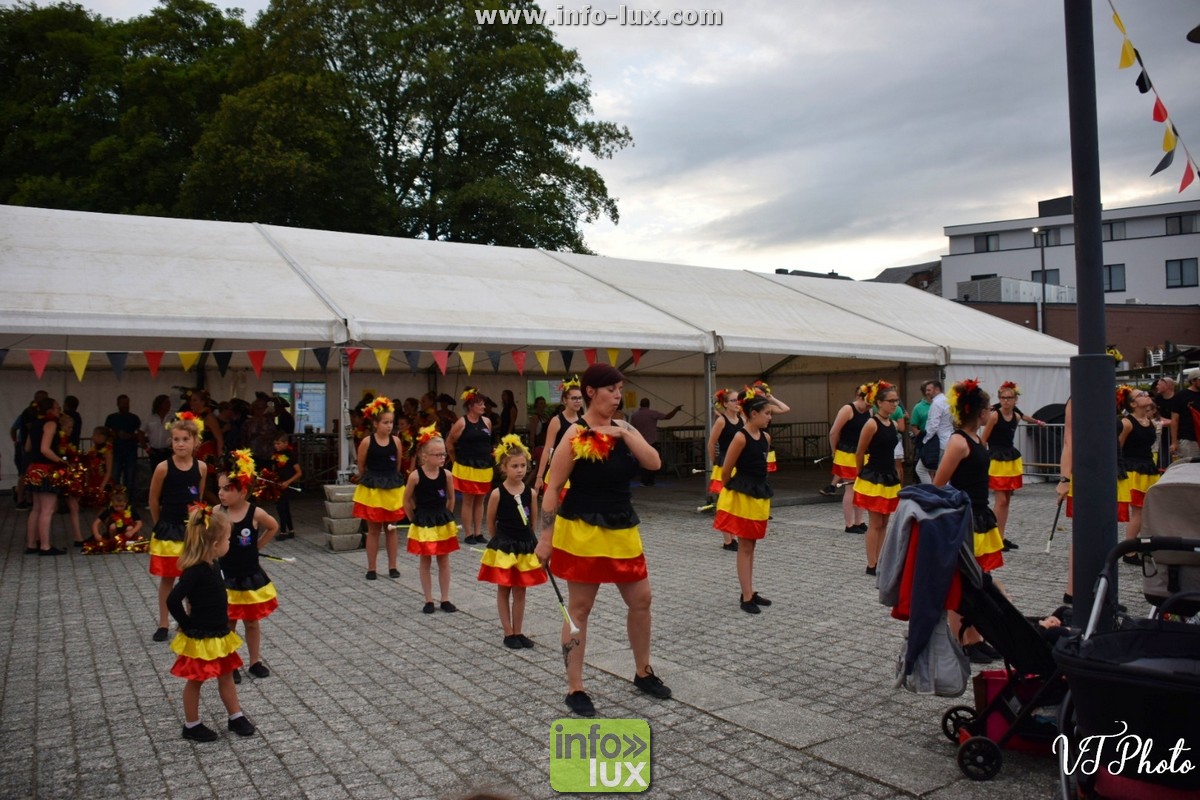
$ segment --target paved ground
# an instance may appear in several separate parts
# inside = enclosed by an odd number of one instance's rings
[[[502,647],[493,589],[474,580],[479,556],[465,549],[452,557],[457,614],[422,615],[414,558],[402,555],[400,580],[365,581],[363,551],[337,554],[321,549],[321,504],[313,497],[294,504],[302,536],[268,548],[297,562],[267,566],[280,591],[281,608],[264,623],[264,652],[272,677],[242,683],[241,700],[260,733],[245,741],[225,734],[217,743],[198,745],[180,739],[182,682],[168,674],[174,654],[149,638],[155,626],[155,587],[143,556],[24,556],[25,513],[0,504],[0,627],[10,632],[0,643],[0,797],[243,798],[453,798],[483,787],[530,799],[556,796],[548,781],[548,726],[566,713],[557,609],[549,586],[531,590],[526,630],[538,647],[515,652]],[[960,700],[918,697],[892,688],[893,663],[905,626],[889,618],[863,568],[862,537],[844,534],[839,505],[815,495],[826,474],[784,467],[774,480],[779,496],[768,538],[759,548],[755,583],[776,604],[756,617],[740,612],[733,554],[722,550],[709,517],[695,512],[703,493],[700,476],[635,491],[654,591],[654,667],[675,692],[675,700],[659,702],[634,691],[619,595],[611,587],[602,591],[593,617],[585,677],[601,716],[645,718],[653,733],[651,797],[1020,799],[1055,797],[1055,762],[1006,752],[1001,775],[987,784],[964,779],[939,728],[942,711]],[[1050,611],[1061,596],[1070,526],[1056,537],[1051,554],[1042,553],[1053,510],[1052,489],[1042,484],[1016,494],[1009,536],[1022,545],[1001,573],[1020,608],[1029,613]],[[214,687],[205,687],[201,712],[211,727],[225,718]],[[1133,612],[1144,607],[1127,568],[1121,596]]]

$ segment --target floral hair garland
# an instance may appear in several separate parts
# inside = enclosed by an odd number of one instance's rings
[[[460,399],[464,407],[468,406],[477,400],[482,399],[482,396],[479,390],[475,387],[467,386],[460,395]]]
[[[508,434],[501,438],[500,443],[493,449],[493,458],[498,466],[506,456],[517,454],[523,454],[527,459],[531,459],[531,453],[521,440],[519,436],[515,434]]]
[[[560,395],[565,395],[572,389],[581,389],[581,382],[579,377],[576,373],[571,378],[565,379],[559,384]]]
[[[592,429],[580,426],[581,428],[572,441],[573,454],[576,460],[603,461],[607,460],[616,442],[615,438],[606,434],[596,432]]]
[[[362,413],[363,417],[373,421],[378,420],[384,413],[395,413],[394,405],[390,399],[384,396],[377,396],[363,408]]]
[[[953,385],[947,394],[951,416],[956,427],[961,426],[963,419],[968,418],[980,410],[982,392],[978,378],[966,379]]]
[[[730,399],[736,399],[736,392],[730,388],[723,388],[714,393],[714,404],[717,409],[722,409]]]
[[[1116,402],[1118,411],[1124,411],[1129,407],[1130,401],[1134,396],[1135,392],[1138,391],[1135,387],[1127,384],[1121,384],[1116,391]]]
[[[169,429],[173,427],[174,422],[181,421],[190,421],[197,427],[197,440],[203,436],[205,426],[202,418],[189,411],[185,411],[177,414],[175,419],[172,423],[168,423],[166,427]]]
[[[198,522],[203,522],[204,528],[207,529],[210,523],[212,514],[212,508],[205,503],[201,502],[195,502],[188,506],[188,515],[189,519],[198,514],[199,516]]]
[[[254,484],[257,474],[252,452],[249,448],[243,448],[227,454],[224,472],[230,483],[235,484],[243,493],[249,493]]]
[[[1006,381],[1001,384],[999,388],[1000,393],[1010,389],[1015,396],[1020,396],[1021,392],[1019,385],[1015,382],[1011,381]]]
[[[869,405],[875,406],[880,395],[895,388],[895,386],[884,380],[880,380],[866,385],[866,391],[864,398]]]
[[[419,429],[415,445],[419,448],[423,447],[435,438],[441,438],[437,428],[436,423]]]
[[[764,390],[765,385],[761,382],[755,382],[754,384],[745,387],[743,391],[739,396],[739,404],[744,414],[748,416],[751,411],[764,405],[768,397],[768,392]]]

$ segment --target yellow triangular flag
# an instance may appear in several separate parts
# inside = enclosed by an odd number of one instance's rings
[[[1118,14],[1114,10],[1113,17],[1113,21],[1118,30],[1124,35],[1127,35],[1126,30]]]
[[[296,368],[297,370],[300,351],[299,349],[284,349],[279,352],[295,372]]]
[[[390,357],[391,349],[375,349],[373,352],[382,375],[386,374],[387,365]]]
[[[475,355],[475,351],[459,351],[459,355],[467,375],[470,376],[472,372]]]
[[[68,357],[73,367],[78,380],[82,383],[90,355],[90,351],[68,351]]]
[[[1123,42],[1119,64],[1119,69],[1124,69],[1133,65],[1136,61],[1136,57],[1134,49],[1130,40],[1126,38]]]
[[[546,350],[535,351],[535,356],[544,374],[548,374],[548,368],[550,351]]]
[[[1176,137],[1173,130],[1173,126],[1169,122],[1165,127],[1163,143],[1163,152],[1169,152],[1174,150],[1176,146]]]
[[[607,352],[611,366],[616,366],[619,355],[619,349],[615,348],[609,348]]]
[[[195,366],[198,361],[200,356],[200,352],[179,352],[179,356],[182,368],[186,372],[190,371]]]

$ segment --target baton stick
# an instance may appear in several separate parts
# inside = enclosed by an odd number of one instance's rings
[[[1065,498],[1061,497],[1058,500],[1056,513],[1050,531],[1049,537],[1046,543],[1044,552],[1048,554],[1050,552],[1051,544],[1052,543],[1064,502]]]
[[[544,565],[544,568],[556,595],[560,609],[572,635],[578,634],[581,631],[570,617],[565,605],[564,599],[553,575],[549,570],[548,565]],[[469,548],[474,552],[484,553],[487,549],[474,547]]]
[[[260,552],[259,556],[268,560],[286,563],[295,563],[296,559],[293,557],[282,557]]]

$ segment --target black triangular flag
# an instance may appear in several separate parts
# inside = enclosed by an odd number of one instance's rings
[[[1148,75],[1143,68],[1136,81],[1136,85],[1140,93],[1145,94],[1149,92],[1152,88],[1152,84]]]
[[[1165,155],[1151,174],[1152,176],[1162,171],[1171,165],[1173,161],[1175,150],[1173,149],[1165,154]]]
[[[488,358],[492,364],[494,373],[499,371],[502,355],[500,351],[486,351]]]
[[[213,352],[214,360],[218,368],[219,374],[224,377],[231,361],[232,353],[227,351]]]
[[[574,353],[572,350],[562,350],[560,352],[564,365],[564,372],[570,373],[570,368]]]
[[[118,381],[122,380],[123,374],[128,356],[128,352],[107,352],[106,354]]]
[[[313,351],[315,357],[321,369],[325,370],[330,356],[331,348],[325,347],[321,348],[314,348]]]

